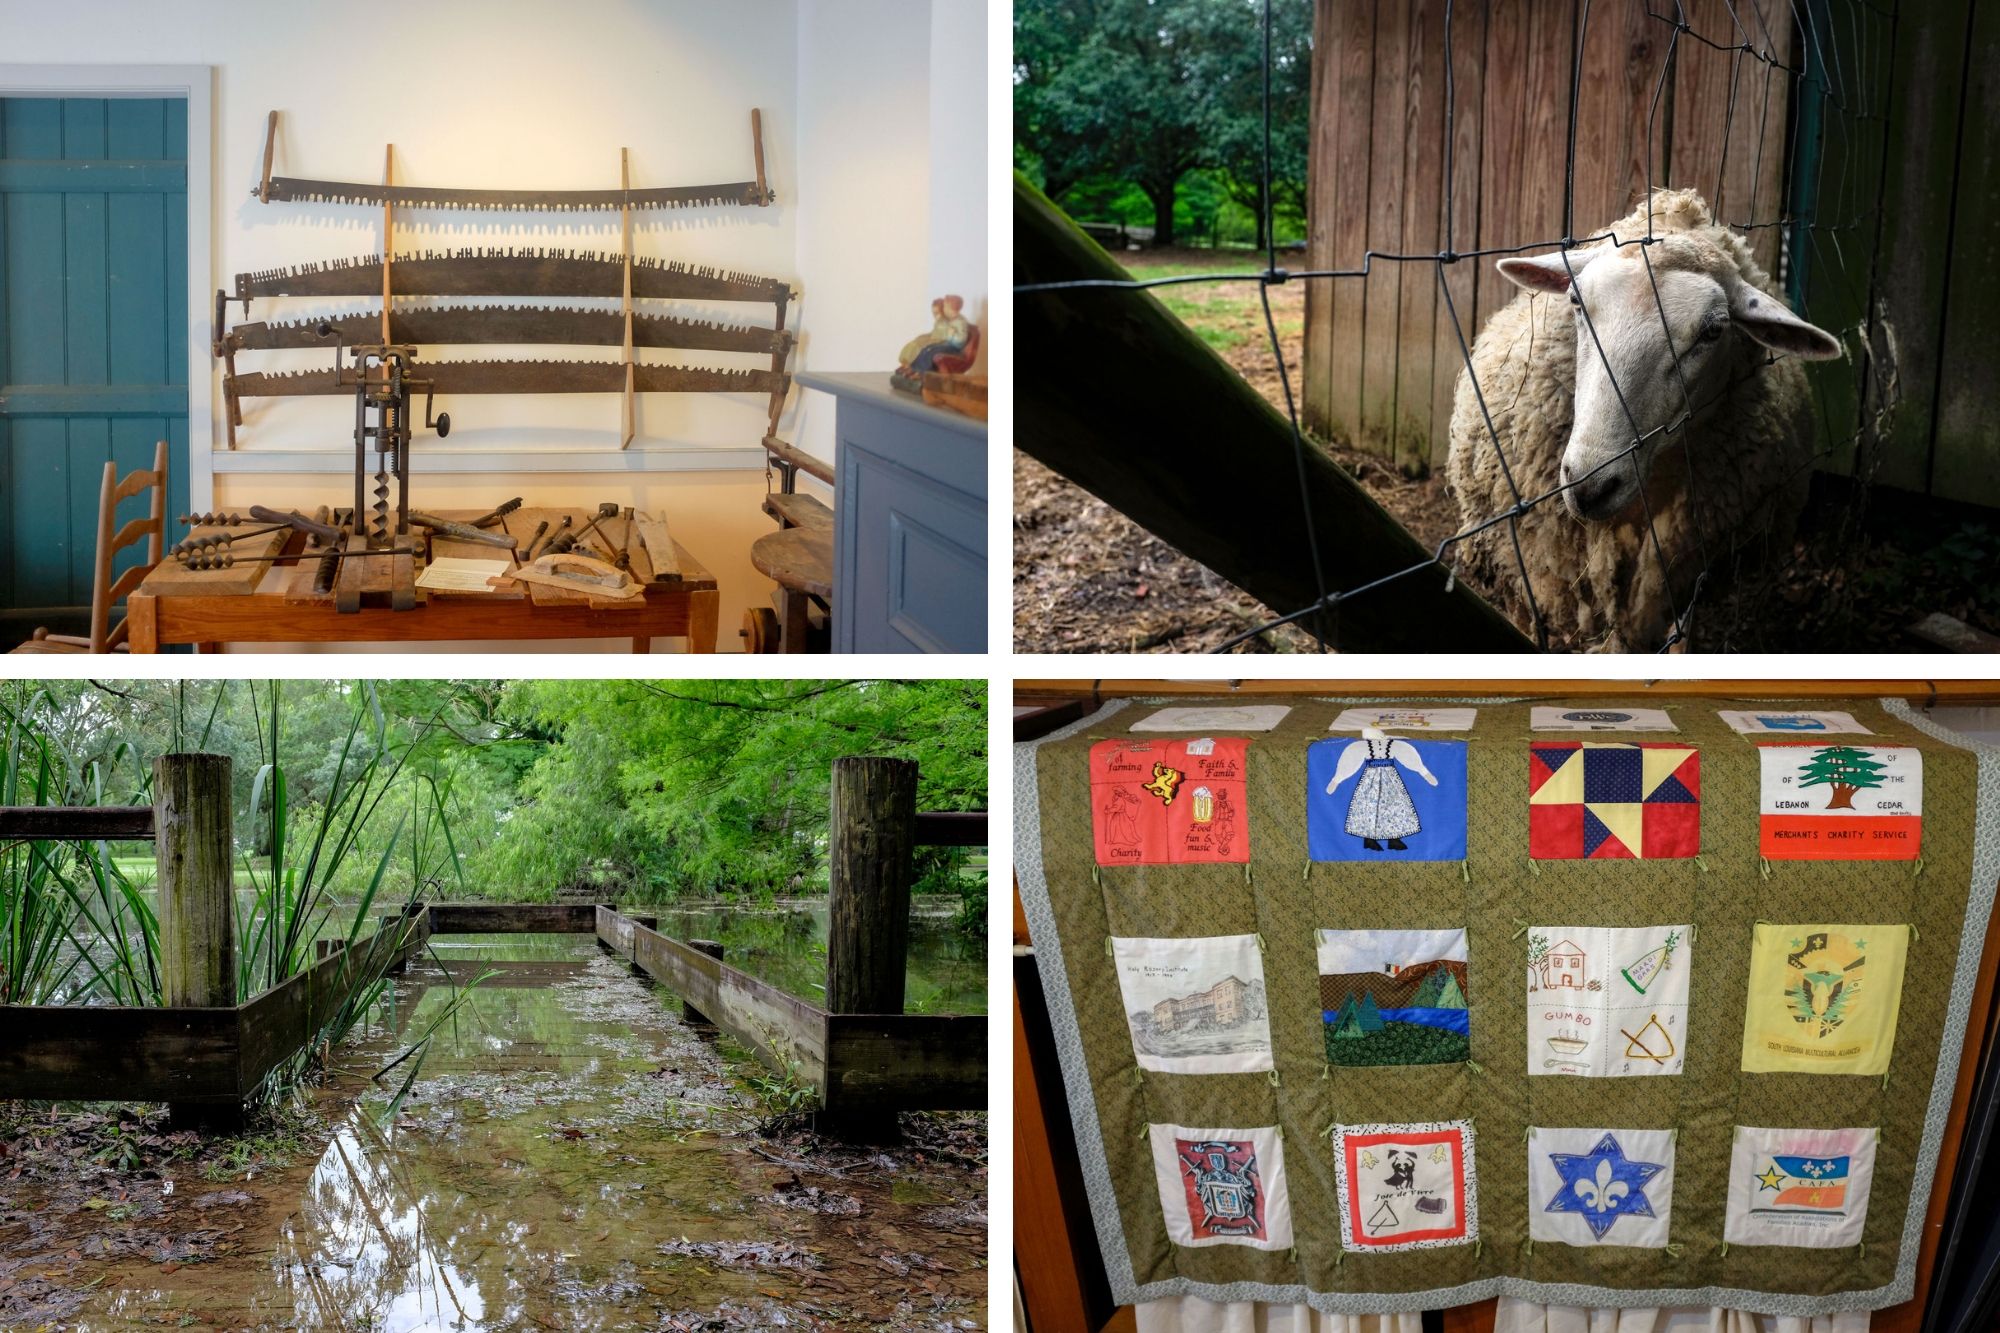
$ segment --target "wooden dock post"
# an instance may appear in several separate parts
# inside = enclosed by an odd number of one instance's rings
[[[725,960],[725,947],[720,941],[697,939],[691,939],[687,941],[689,947],[718,961]],[[695,1008],[693,1004],[683,998],[683,1020],[691,1025],[712,1029],[716,1026],[712,1020]]]
[[[155,823],[162,1002],[167,1007],[231,1007],[237,1003],[233,889],[232,764],[228,756],[207,754],[167,754],[154,760]],[[241,1123],[244,1107],[201,1103],[169,1103],[170,1117],[176,1128],[202,1123],[221,1128]]]
[[[916,841],[917,763],[907,760],[853,756],[836,759],[832,768],[829,840],[830,905],[826,1005],[829,1014],[902,1014],[905,1000],[910,901]],[[858,1117],[837,1112],[821,1112],[814,1121],[819,1130],[844,1137],[895,1137],[897,1119],[877,1113]]]

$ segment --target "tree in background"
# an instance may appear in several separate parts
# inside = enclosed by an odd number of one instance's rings
[[[1156,246],[1175,243],[1177,199],[1188,173],[1201,171],[1254,217],[1257,245],[1264,245],[1262,0],[1018,0],[1015,9],[1015,160],[1052,198],[1072,209],[1116,196],[1123,183],[1138,187],[1152,205]],[[1272,193],[1277,210],[1303,219],[1310,109],[1312,7],[1301,0],[1277,0],[1272,11]],[[1191,218],[1198,232],[1215,225],[1213,208]]]

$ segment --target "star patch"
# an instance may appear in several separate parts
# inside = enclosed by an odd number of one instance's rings
[[[1628,859],[1689,858],[1700,850],[1700,755],[1694,747],[1672,744],[1535,741],[1530,744],[1530,856],[1536,859]]]
[[[1579,1213],[1597,1239],[1602,1239],[1621,1216],[1655,1217],[1645,1193],[1645,1185],[1666,1168],[1664,1164],[1628,1160],[1613,1133],[1606,1132],[1592,1150],[1586,1154],[1551,1153],[1549,1157],[1564,1185],[1547,1204],[1548,1213]]]

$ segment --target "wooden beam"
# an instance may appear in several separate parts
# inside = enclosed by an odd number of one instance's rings
[[[823,461],[801,451],[772,435],[766,435],[762,442],[763,447],[782,463],[795,468],[830,485],[834,484],[834,472],[832,467]]]
[[[1435,557],[1310,440],[1299,455],[1287,420],[1149,293],[1090,289],[1017,294],[1016,445],[1283,614],[1314,604],[1319,595],[1301,502],[1301,473],[1329,594],[1416,570],[1342,604],[1326,618],[1341,647],[1368,650],[1530,651],[1532,642],[1465,584],[1424,563]],[[1014,207],[1015,277],[1022,284],[1130,277],[1018,174]]]
[[[553,933],[592,933],[596,927],[597,904],[468,903],[464,904],[432,904],[429,908],[429,929],[432,934]]]
[[[904,1008],[918,766],[913,760],[843,755],[832,764],[828,853],[830,887],[825,1008],[832,1013],[901,1014]]]
[[[238,1078],[239,1024],[235,1009],[50,1006],[0,1006],[0,1097],[45,1100],[127,1100],[235,1106],[243,1093]]]
[[[915,817],[915,844],[921,846],[988,846],[988,821],[986,811],[962,812],[920,812]]]
[[[985,1110],[987,1103],[986,1051],[988,1022],[984,1015],[834,1014],[827,1017],[827,1066],[825,1098],[829,1108],[906,1106],[927,1109]]]
[[[234,933],[234,848],[232,828],[232,760],[226,755],[172,754],[159,756],[153,764],[161,990],[163,1003],[172,1007],[229,1007],[237,1002]]]
[[[154,835],[154,810],[152,806],[94,807],[0,807],[0,841],[35,840],[151,840]]]

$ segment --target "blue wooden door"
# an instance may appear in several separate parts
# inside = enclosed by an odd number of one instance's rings
[[[90,604],[101,474],[108,459],[123,472],[150,466],[157,439],[171,441],[168,541],[172,541],[174,517],[187,511],[186,106],[183,99],[31,99],[0,99],[0,648],[38,625],[79,630]],[[144,544],[124,551],[121,567],[143,558]],[[121,509],[120,522],[143,512],[135,499]]]

